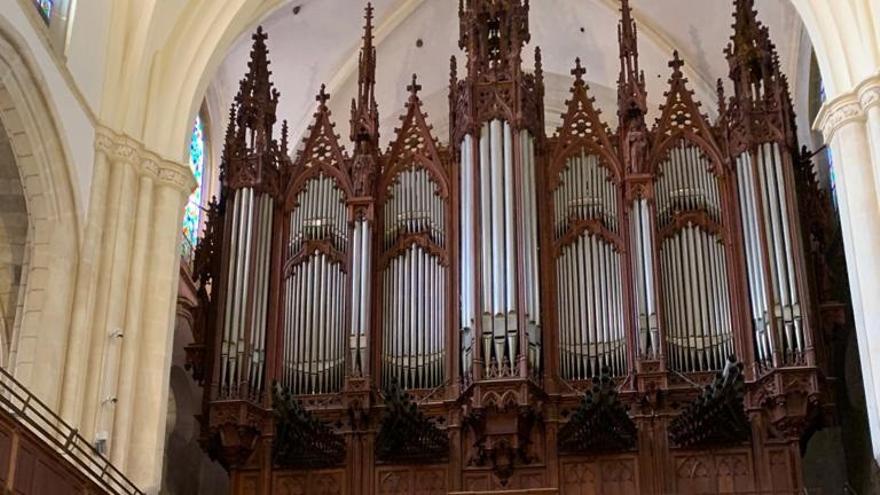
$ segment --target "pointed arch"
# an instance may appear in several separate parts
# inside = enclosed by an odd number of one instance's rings
[[[712,163],[713,172],[720,177],[721,165],[726,161],[707,118],[700,110],[701,103],[695,100],[693,91],[688,88],[688,80],[681,70],[684,64],[676,50],[669,65],[673,70],[668,83],[670,87],[665,94],[666,98],[665,102],[660,108],[660,115],[655,122],[652,132],[652,155],[649,164],[649,171],[655,174],[660,163],[666,159],[670,151],[682,140],[699,147]]]
[[[15,163],[21,178],[28,219],[26,254],[28,261],[21,280],[20,314],[12,334],[9,348],[3,350],[2,365],[10,367],[17,377],[51,407],[57,407],[63,366],[40,366],[36,363],[63,363],[69,328],[71,302],[76,279],[80,232],[78,212],[65,144],[56,126],[57,119],[49,103],[48,91],[33,59],[14,29],[0,21],[0,119],[11,142]]]
[[[353,194],[351,180],[345,170],[345,165],[348,161],[348,157],[340,142],[340,136],[335,132],[335,128],[330,111],[326,104],[329,98],[323,85],[318,97],[319,104],[318,108],[314,115],[313,122],[308,128],[301,149],[294,160],[289,181],[285,188],[285,204],[288,211],[293,208],[296,195],[300,193],[308,182],[324,174],[333,178],[337,185],[343,192],[346,198],[351,198]]]
[[[576,68],[571,72],[576,78],[570,90],[571,98],[566,101],[566,111],[562,116],[563,122],[556,131],[553,150],[551,155],[549,175],[551,179],[551,191],[559,186],[558,176],[566,166],[566,159],[573,154],[579,154],[583,151],[601,156],[603,163],[612,174],[613,180],[619,181],[622,175],[620,161],[613,153],[614,147],[610,138],[611,132],[607,125],[601,118],[601,111],[595,107],[595,98],[591,96],[589,86],[582,78],[586,71],[581,67],[580,59],[576,59]]]

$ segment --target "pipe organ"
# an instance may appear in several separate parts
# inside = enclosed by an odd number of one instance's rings
[[[656,123],[647,124],[648,96],[639,63],[636,28],[628,0],[621,1],[618,113],[614,129],[596,109],[579,59],[560,127],[548,134],[544,120],[544,72],[539,49],[532,69],[524,68],[522,48],[530,41],[529,2],[522,0],[460,0],[462,66],[451,58],[449,144],[439,142],[423,110],[418,82],[414,75],[400,124],[387,147],[380,147],[372,7],[367,7],[348,150],[337,135],[323,86],[302,144],[290,154],[286,122],[276,137],[278,92],[270,81],[267,35],[258,29],[248,70],[231,110],[222,162],[222,194],[210,209],[205,235],[197,247],[193,275],[201,303],[194,311],[196,341],[186,349],[194,374],[205,387],[202,444],[231,472],[235,493],[442,494],[544,489],[549,493],[794,493],[802,489],[800,446],[815,429],[833,422],[832,369],[822,350],[845,294],[816,290],[811,283],[846,271],[815,272],[831,265],[814,237],[834,226],[801,214],[804,205],[828,218],[830,207],[797,146],[792,106],[767,29],[758,21],[752,0],[734,0],[734,33],[726,53],[735,92],[729,99],[720,87],[714,118],[702,114],[676,52]]]

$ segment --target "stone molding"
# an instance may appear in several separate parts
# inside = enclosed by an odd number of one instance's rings
[[[859,100],[862,107],[865,112],[875,106],[880,105],[880,73],[878,75],[866,81],[866,84],[863,84],[859,91]]]
[[[838,130],[849,123],[865,121],[868,110],[880,104],[880,72],[862,82],[852,91],[843,94],[825,103],[821,109],[814,124],[814,129],[823,132],[826,141],[830,142]]]
[[[96,130],[95,147],[97,152],[106,154],[113,164],[126,164],[135,167],[138,175],[150,177],[162,184],[171,186],[188,195],[198,185],[188,165],[162,158],[157,154],[146,149],[145,145],[126,135],[117,133],[103,126],[97,126]]]

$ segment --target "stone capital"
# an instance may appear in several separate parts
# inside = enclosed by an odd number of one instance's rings
[[[865,119],[865,114],[856,96],[856,95],[849,93],[825,103],[817,116],[814,126],[815,130],[819,130],[824,134],[825,142],[831,142],[838,130],[848,124],[855,122],[863,122]]]
[[[851,91],[844,93],[825,103],[819,113],[814,124],[814,129],[823,132],[826,141],[830,142],[837,131],[847,124],[865,121],[868,110],[880,104],[880,73],[866,79],[860,83]]]
[[[135,167],[138,175],[148,177],[160,183],[171,186],[179,190],[183,195],[188,195],[197,185],[194,177],[188,165],[164,158],[149,150],[140,142],[124,134],[116,132],[104,126],[96,126],[96,132],[95,145],[96,151],[104,153],[113,163],[125,164]]]
[[[859,100],[862,107],[865,112],[874,107],[880,105],[880,74],[879,74],[865,81],[859,88]]]

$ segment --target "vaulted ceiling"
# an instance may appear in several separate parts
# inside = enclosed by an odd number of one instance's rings
[[[358,52],[362,32],[364,0],[293,0],[261,22],[268,33],[274,82],[281,92],[279,118],[290,120],[292,136],[300,136],[311,119],[315,95],[323,82],[332,94],[331,105],[341,134],[347,134],[348,109],[355,90]],[[448,125],[447,93],[450,55],[463,56],[458,47],[457,0],[372,0],[376,11],[376,38],[379,66],[377,96],[382,119],[383,143],[389,140],[406,98],[406,88],[413,73],[418,73],[424,100],[438,137],[445,142]],[[617,28],[620,0],[532,0],[531,13],[532,42],[525,50],[525,60],[531,60],[535,46],[541,46],[547,81],[547,126],[556,126],[571,82],[570,70],[577,56],[583,60],[592,92],[608,121],[615,115],[615,87],[618,70]],[[731,33],[732,0],[630,0],[639,26],[641,63],[648,80],[649,99],[654,110],[660,104],[670,70],[666,64],[676,49],[687,63],[686,72],[707,113],[712,114],[715,106],[715,80],[727,77],[727,65],[723,52]],[[801,21],[788,0],[756,0],[759,16],[769,27],[779,50],[783,68],[793,79],[802,37]],[[243,36],[230,52],[210,88],[218,109],[228,105],[237,88],[237,82],[245,72],[250,46],[250,36]],[[221,120],[225,112],[215,112]]]

